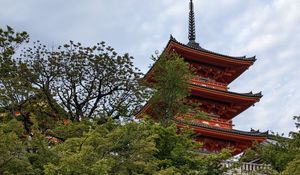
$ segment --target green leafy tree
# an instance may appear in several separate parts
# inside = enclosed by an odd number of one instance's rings
[[[115,118],[131,116],[140,106],[148,93],[144,93],[143,88],[139,85],[139,81],[142,75],[138,69],[132,65],[132,57],[127,54],[122,55],[118,55],[111,46],[106,46],[104,42],[99,43],[95,46],[85,47],[80,44],[70,41],[70,43],[59,47],[55,50],[50,50],[44,45],[37,43],[35,47],[27,49],[23,54],[26,61],[32,71],[29,81],[45,95],[51,107],[55,109],[53,99],[59,102],[68,113],[71,118],[78,121],[82,118],[91,118],[105,116],[111,116]]]
[[[55,49],[49,49],[38,41],[34,43],[34,46],[28,48],[21,52],[21,56],[17,58],[13,58],[16,49],[23,43],[29,40],[27,32],[16,33],[10,26],[6,30],[0,29],[0,103],[1,121],[8,120],[19,114],[25,124],[31,126],[30,117],[31,113],[34,114],[43,130],[52,129],[57,121],[67,118],[78,121],[84,118],[104,117],[110,116],[117,120],[120,117],[131,117],[141,106],[148,94],[143,87],[138,84],[142,74],[137,68],[133,66],[132,57],[127,54],[119,55],[110,46],[106,46],[104,42],[99,43],[95,46],[89,47],[84,47],[79,43],[71,42]],[[25,128],[30,132],[30,128],[27,126]]]
[[[189,82],[192,77],[192,75],[189,64],[179,55],[173,52],[162,54],[157,61],[154,66],[154,74],[152,86],[154,89],[154,93],[152,98],[150,101],[154,113],[153,115],[158,118],[161,123],[165,126],[169,125],[174,117],[179,114],[186,112],[188,108],[184,101],[184,100],[189,94]]]
[[[299,131],[297,132],[290,132],[292,139],[288,141],[290,141],[290,145],[295,154],[291,157],[294,157],[294,159],[287,164],[284,171],[280,174],[285,175],[296,175],[300,174],[300,133]],[[296,120],[295,126],[296,124],[297,129],[300,129],[300,116],[296,116],[295,115],[294,120]]]
[[[148,132],[140,132],[148,129],[149,126],[142,124],[133,123],[122,125],[110,121],[102,125],[93,125],[91,129],[80,137],[73,137],[68,139],[63,143],[58,145],[53,148],[56,152],[61,152],[58,164],[49,164],[45,166],[46,170],[45,169],[46,174],[138,174],[151,174],[155,166],[153,154],[156,150],[153,141],[154,137]]]
[[[285,169],[280,175],[299,175],[300,173],[300,158],[298,154],[298,157],[292,161],[288,163]]]
[[[25,32],[15,32],[13,28],[9,26],[7,26],[6,29],[4,29],[0,28],[0,59],[1,61],[6,60],[11,60],[12,55],[14,55],[16,51],[17,48],[23,43],[28,41],[29,39],[29,35]]]
[[[30,174],[28,173],[32,171],[32,169],[31,165],[26,155],[27,152],[25,148],[26,143],[27,142],[20,138],[22,136],[23,132],[23,127],[22,123],[17,121],[18,120],[12,120],[7,123],[4,123],[0,124],[0,158],[0,174]]]
[[[227,170],[221,166],[221,162],[229,158],[230,154],[227,150],[219,154],[215,154],[203,155],[198,153],[197,149],[202,146],[197,142],[190,136],[194,134],[187,128],[181,129],[179,133],[176,124],[173,124],[167,127],[163,127],[157,124],[152,124],[153,131],[157,136],[155,140],[156,147],[158,150],[155,155],[157,159],[159,169],[163,171],[169,171],[176,172],[173,174],[193,174],[214,175],[221,174]]]
[[[11,27],[7,26],[7,29],[0,28],[0,108],[4,109],[12,115],[17,111],[22,111],[22,103],[26,100],[32,95],[31,88],[30,84],[23,80],[22,73],[27,71],[26,65],[20,63],[16,61],[13,57],[15,53],[17,48],[23,43],[28,41],[29,37],[26,32],[15,32]]]
[[[33,125],[33,135],[29,138],[24,139],[20,137],[23,131],[22,124],[16,120],[12,120],[7,124],[0,124],[0,131],[1,136],[0,147],[0,173],[4,174],[96,174],[155,174],[159,175],[166,174],[201,174],[206,175],[222,174],[226,169],[221,166],[221,162],[229,157],[229,153],[225,152],[221,154],[201,155],[194,151],[200,145],[191,139],[191,132],[182,129],[180,135],[175,124],[168,127],[163,127],[159,124],[148,121],[140,123],[133,122],[125,124],[121,124],[111,120],[103,124],[97,124],[97,122],[75,122],[66,126],[66,130],[74,134],[67,135],[64,142],[50,144],[45,135],[38,131],[37,123]],[[84,126],[87,129],[75,133],[76,128]],[[57,131],[53,131],[53,136],[60,132],[64,129],[60,127]]]
[[[53,93],[54,86],[53,86],[55,78],[59,76],[61,72],[59,68],[58,62],[60,61],[60,58],[55,56],[46,46],[41,44],[40,41],[35,41],[33,47],[30,47],[22,51],[21,57],[19,58],[21,62],[27,66],[29,70],[23,73],[23,79],[27,82],[32,86],[34,90],[35,96],[34,100],[39,104],[44,104],[44,106],[38,106],[42,108],[38,108],[40,115],[47,116],[51,118],[61,119],[66,118],[67,114],[63,108],[59,104]]]
[[[221,165],[221,161],[226,159],[231,154],[227,153],[206,155],[200,155],[193,150],[200,146],[190,138],[190,132],[182,131],[182,134],[178,134],[176,125],[166,127],[147,121],[140,123],[133,122],[121,125],[110,120],[106,123],[101,125],[90,123],[90,130],[81,136],[68,138],[66,141],[51,148],[55,152],[59,153],[59,161],[48,163],[45,167],[45,174],[198,174],[222,174],[225,170]]]

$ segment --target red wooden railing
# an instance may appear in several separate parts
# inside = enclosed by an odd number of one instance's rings
[[[198,85],[206,87],[209,87],[215,89],[223,90],[227,91],[228,88],[226,84],[218,82],[213,81],[206,79],[196,76],[198,77],[194,77],[191,81],[192,84]]]
[[[188,120],[190,122],[198,124],[203,124],[215,127],[225,128],[228,129],[232,129],[232,121],[230,120],[226,120],[209,116],[209,114],[206,116],[210,118],[211,119],[207,119],[195,118],[196,117],[192,115],[194,114],[186,114],[182,117],[176,117],[176,119],[183,120]]]

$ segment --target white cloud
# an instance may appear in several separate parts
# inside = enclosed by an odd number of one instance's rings
[[[255,12],[254,14],[249,11],[246,11],[235,19],[231,19],[230,29],[229,33],[236,36],[232,45],[238,44],[244,47],[231,47],[231,52],[236,53],[240,53],[244,51],[251,53],[257,54],[259,59],[254,67],[244,76],[242,81],[233,83],[233,89],[247,89],[251,88],[263,90],[264,97],[256,107],[242,114],[236,120],[237,125],[241,124],[240,128],[252,126],[253,127],[260,128],[265,130],[270,129],[275,131],[288,133],[293,127],[292,115],[300,115],[300,106],[297,104],[300,99],[300,93],[296,93],[300,86],[300,81],[297,80],[300,75],[299,65],[300,67],[300,62],[295,43],[300,43],[300,40],[296,32],[300,27],[299,18],[300,20],[300,13],[294,10],[299,1],[291,1],[288,3],[285,1],[274,1],[264,6],[253,7],[248,9]],[[246,27],[239,31],[235,28],[238,26],[245,26],[249,22],[248,29]],[[249,121],[249,118],[254,119]]]

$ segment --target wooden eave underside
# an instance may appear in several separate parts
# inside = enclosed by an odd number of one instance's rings
[[[227,117],[225,117],[219,116],[222,118],[228,120],[230,120],[251,106],[255,103],[259,101],[262,96],[261,95],[253,94],[252,96],[245,94],[240,94],[227,91],[222,91],[209,88],[205,87],[190,85],[191,95],[191,96],[199,98],[202,98],[214,100],[220,102],[226,103],[231,106],[234,110],[229,113]],[[138,117],[143,114],[145,113],[149,113],[151,111],[151,107],[149,103],[147,103],[137,114],[136,116]]]
[[[253,56],[253,59],[249,58],[237,57],[232,57],[214,53],[189,47],[174,40],[175,39],[170,39],[166,47],[163,52],[169,52],[173,50],[177,53],[184,57],[187,61],[191,60],[190,61],[207,64],[216,66],[217,67],[223,67],[224,69],[228,69],[235,70],[231,73],[230,77],[227,77],[227,83],[229,84],[244,72],[254,63],[256,59]],[[154,73],[155,65],[155,63],[146,74],[144,78],[144,79],[149,80]]]
[[[227,104],[232,110],[226,115],[228,116],[219,116],[222,118],[228,120],[230,120],[239,114],[247,109],[255,103],[259,101],[262,96],[259,94],[251,94],[253,95],[245,94],[241,94],[227,91],[223,91],[200,86],[190,85],[190,90],[191,95],[195,98],[201,98],[214,100],[218,102],[221,102]]]
[[[215,128],[216,129],[210,128],[202,127],[185,124],[181,123],[177,123],[178,127],[187,127],[195,131],[196,133],[201,134],[204,136],[220,139],[224,140],[228,140],[236,142],[256,142],[254,141],[260,142],[265,141],[267,137],[263,135],[259,136],[251,135],[251,133],[247,134],[236,133],[229,131],[222,130]]]
[[[210,52],[208,52],[204,50],[192,48],[188,46],[184,45],[173,40],[170,40],[167,45],[163,52],[168,52],[173,50],[177,52],[180,51],[179,53],[185,54],[181,56],[191,56],[186,58],[188,59],[192,59],[199,62],[209,63],[213,65],[224,67],[232,67],[243,66],[248,67],[252,65],[255,61],[255,59],[242,59],[242,57],[236,57],[224,56],[220,54],[214,54]]]
[[[168,44],[165,50],[167,52],[169,52],[173,50],[177,53],[181,55],[183,57],[188,61],[192,61],[200,63],[200,64],[203,63],[216,66],[217,67],[223,67],[225,70],[228,69],[234,70],[228,78],[227,76],[227,82],[225,83],[229,84],[233,81],[249,68],[254,62],[254,60],[235,59],[223,56],[217,55],[188,47],[189,46],[182,45],[172,40],[168,43]]]
[[[224,102],[235,103],[249,103],[254,104],[254,103],[259,101],[262,96],[260,93],[256,94],[248,93],[237,93],[228,91],[224,91],[207,87],[190,84],[189,87],[191,95],[213,99]]]
[[[227,91],[223,91],[195,85],[190,84],[190,92],[192,96],[200,98],[212,99],[213,100],[226,103],[231,105],[233,106],[237,106],[235,110],[237,111],[233,112],[232,112],[230,116],[224,119],[230,120],[251,106],[255,103],[259,101],[262,96],[263,95],[257,94],[251,94],[253,95],[245,94],[241,94]],[[140,116],[141,114],[149,112],[150,106],[148,102],[137,114],[136,116]]]

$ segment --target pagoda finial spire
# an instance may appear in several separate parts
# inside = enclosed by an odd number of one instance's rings
[[[198,48],[200,48],[199,43],[198,43],[194,40],[196,40],[195,23],[194,8],[193,2],[194,1],[190,0],[189,7],[189,22],[188,37],[189,41],[187,45],[190,46]]]
[[[189,36],[188,34],[189,41],[195,41],[196,36],[195,35],[195,20],[194,13],[193,2],[194,1],[190,0],[189,7],[190,8],[189,15]]]

